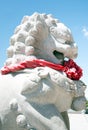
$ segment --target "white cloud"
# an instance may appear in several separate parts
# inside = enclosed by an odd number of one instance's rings
[[[84,35],[84,36],[88,38],[88,28],[84,27],[83,27],[82,31]]]

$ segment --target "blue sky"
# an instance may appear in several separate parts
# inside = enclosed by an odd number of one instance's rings
[[[6,50],[9,46],[9,42],[10,38],[13,34],[14,30],[16,27],[16,26],[20,24],[22,18],[26,15],[31,15],[35,12],[50,14],[51,14],[56,18],[58,19],[70,28],[73,34],[74,39],[78,46],[78,58],[75,60],[79,66],[83,69],[83,76],[82,78],[84,82],[88,85],[88,46],[88,0],[1,0],[0,3],[0,68],[2,67],[7,57],[6,54]]]

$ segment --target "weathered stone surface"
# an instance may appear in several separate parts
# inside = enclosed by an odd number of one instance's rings
[[[85,97],[84,93],[86,85],[80,80],[77,81],[69,79],[63,72],[57,71],[48,67],[37,67],[33,69],[26,69],[4,75],[0,75],[0,130],[69,130],[69,119],[66,111],[71,108],[77,110],[82,110],[85,106]],[[74,41],[71,33],[70,29],[56,19],[50,15],[35,13],[31,16],[25,16],[22,21],[20,25],[16,27],[13,35],[10,40],[10,46],[7,50],[7,55],[8,57],[5,63],[6,67],[16,65],[23,61],[31,59],[43,59],[54,63],[58,63],[62,64],[65,57],[73,59],[77,57],[77,46]]]

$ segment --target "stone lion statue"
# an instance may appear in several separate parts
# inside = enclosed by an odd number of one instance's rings
[[[70,130],[69,124],[69,120],[67,110],[71,108],[71,109],[79,111],[85,108],[85,90],[86,86],[81,80],[69,78],[64,71],[55,69],[57,64],[63,69],[64,62],[64,58],[73,59],[77,57],[78,50],[71,33],[70,29],[51,15],[35,13],[31,16],[24,16],[20,25],[16,27],[13,35],[10,39],[10,45],[7,49],[7,60],[6,60],[3,68],[1,68],[0,81],[0,130]]]

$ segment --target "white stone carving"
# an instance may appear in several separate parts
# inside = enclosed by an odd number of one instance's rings
[[[4,75],[0,75],[0,130],[69,130],[69,121],[68,116],[66,111],[71,108],[75,110],[81,110],[85,108],[85,93],[84,93],[86,86],[81,80],[76,81],[70,79],[62,72],[57,71],[48,67],[37,67],[34,69],[26,69]],[[33,59],[40,58],[54,63],[58,63],[62,64],[65,57],[73,59],[77,57],[77,46],[74,41],[71,33],[70,29],[51,15],[35,13],[31,16],[25,16],[22,21],[20,25],[16,27],[13,35],[10,39],[10,46],[7,50],[7,59],[5,63],[6,66],[10,66],[15,65],[21,62],[29,59]]]

